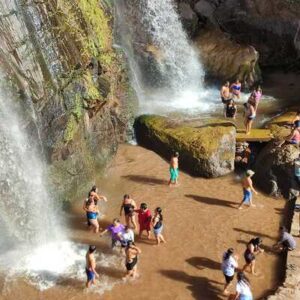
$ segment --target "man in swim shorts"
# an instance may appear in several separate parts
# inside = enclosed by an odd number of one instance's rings
[[[180,153],[176,152],[172,155],[170,162],[170,169],[169,167],[170,175],[170,179],[168,184],[170,187],[173,183],[173,185],[177,185],[178,183],[179,170],[178,169],[178,162],[179,154]]]
[[[253,184],[251,177],[255,174],[252,170],[247,170],[246,175],[243,179],[242,181],[243,193],[243,199],[238,208],[238,209],[242,209],[242,205],[245,204],[252,206],[256,206],[252,203],[252,193],[253,191],[256,195],[258,194],[256,190],[254,189]]]
[[[99,274],[96,271],[96,264],[95,260],[94,253],[96,249],[96,246],[94,246],[90,245],[86,255],[86,272],[87,278],[86,287],[88,288],[93,284],[95,284],[95,277],[99,278]]]
[[[137,247],[136,247],[132,241],[128,241],[127,246],[125,252],[126,256],[126,260],[125,265],[127,270],[127,274],[126,275],[123,279],[126,279],[130,277],[135,278],[137,269],[138,256],[141,252],[141,250]]]

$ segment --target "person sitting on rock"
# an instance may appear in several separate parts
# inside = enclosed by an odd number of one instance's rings
[[[300,128],[300,111],[297,111],[295,116],[292,122],[292,127],[296,128]]]
[[[278,249],[282,252],[295,250],[296,246],[296,242],[292,235],[288,233],[286,228],[283,226],[282,225],[279,229],[280,233],[280,239],[273,247]]]
[[[230,90],[233,96],[233,99],[238,98],[236,99],[240,99],[241,89],[241,84],[239,80],[240,79],[236,79],[236,81],[230,86]]]
[[[235,103],[231,98],[228,103],[226,105],[226,110],[225,108],[226,114],[226,118],[230,118],[235,119],[236,117],[237,111],[237,107]]]
[[[278,143],[278,147],[281,147],[286,144],[291,144],[299,146],[300,140],[300,127],[298,128],[294,128],[289,136],[288,136],[282,141]]]

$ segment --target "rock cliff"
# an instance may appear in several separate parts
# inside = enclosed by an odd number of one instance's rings
[[[86,181],[94,170],[104,166],[107,161],[116,150],[118,141],[126,139],[127,124],[130,117],[129,107],[124,103],[130,96],[126,75],[121,54],[115,51],[112,44],[112,22],[110,1],[86,0],[52,0],[44,1],[22,0],[10,1],[0,0],[0,62],[7,81],[17,92],[22,103],[33,103],[36,118],[29,118],[28,129],[41,139],[48,161],[51,165],[51,173],[58,190],[71,191],[74,184],[79,185]],[[38,136],[34,131],[39,128]]]

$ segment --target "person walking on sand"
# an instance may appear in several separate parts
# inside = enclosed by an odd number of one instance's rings
[[[170,174],[170,179],[168,184],[169,186],[173,185],[177,185],[178,184],[179,168],[179,154],[180,153],[176,152],[172,155],[170,162],[170,166],[169,170]]]
[[[159,207],[158,206],[155,210],[155,212],[154,216],[152,220],[153,229],[157,244],[158,246],[161,242],[166,243],[166,242],[162,234],[163,226],[163,220],[162,209]]]
[[[123,198],[122,204],[120,210],[120,216],[122,216],[123,209],[124,211],[125,217],[125,221],[127,226],[130,227],[130,223],[132,224],[132,228],[135,229],[136,227],[135,215],[134,212],[137,207],[135,202],[133,199],[132,200],[128,194],[125,194]]]
[[[135,278],[137,273],[137,269],[138,255],[141,254],[141,250],[137,247],[135,245],[132,241],[129,241],[127,245],[125,250],[126,258],[125,264],[127,271],[126,275],[123,279],[131,278]]]
[[[245,264],[242,270],[244,272],[248,267],[250,270],[251,274],[256,275],[255,270],[255,265],[256,255],[265,251],[259,247],[262,243],[262,240],[258,237],[255,238],[251,239],[247,245],[244,254]]]
[[[241,84],[239,80],[240,79],[236,79],[236,81],[230,86],[230,90],[233,96],[233,99],[240,99],[241,89]]]
[[[90,245],[88,250],[86,254],[86,272],[87,278],[86,287],[88,288],[93,284],[95,284],[95,280],[96,276],[98,279],[99,275],[96,270],[96,263],[94,255],[94,253],[96,250],[96,246]]]
[[[255,173],[255,172],[251,170],[247,170],[246,172],[246,176],[244,177],[242,181],[243,193],[243,199],[238,208],[238,209],[242,209],[243,204],[246,204],[255,207],[255,206],[252,201],[252,192],[254,192],[257,196],[258,194],[256,190],[255,190],[253,186],[252,177]]]
[[[141,238],[144,230],[145,231],[147,232],[147,238],[150,239],[151,231],[151,222],[152,218],[151,213],[146,203],[141,203],[140,208],[141,209],[135,210],[138,214],[139,232],[139,238]]]
[[[121,236],[125,229],[125,225],[121,224],[119,219],[115,218],[113,221],[113,223],[107,227],[104,231],[100,233],[100,237],[101,237],[108,232],[111,234],[112,246],[112,248],[114,248],[118,245],[116,244],[121,244]]]
[[[287,229],[283,226],[282,225],[279,229],[280,233],[280,240],[272,247],[279,249],[281,252],[292,251],[296,249],[296,242],[293,236],[287,232]]]
[[[236,295],[231,299],[236,300],[253,300],[250,283],[249,279],[247,278],[243,272],[239,272],[238,271],[237,276]]]
[[[87,203],[86,208],[85,210],[87,215],[88,223],[89,224],[94,227],[94,232],[97,233],[99,232],[99,227],[98,218],[99,210],[97,206],[92,199],[93,198],[90,198]]]
[[[223,255],[221,268],[223,272],[225,279],[226,282],[224,288],[223,293],[224,295],[228,295],[229,293],[228,289],[234,277],[235,271],[238,267],[238,261],[237,263],[238,257],[233,255],[234,254],[234,250],[233,248],[229,248]]]
[[[253,122],[256,117],[256,113],[255,108],[250,102],[244,104],[245,111],[244,114],[245,117],[244,122],[246,130],[246,135],[250,134],[250,132],[252,128]]]

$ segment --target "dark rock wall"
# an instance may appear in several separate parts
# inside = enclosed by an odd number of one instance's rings
[[[217,28],[230,35],[232,39],[239,43],[253,46],[260,53],[260,64],[263,66],[276,66],[291,65],[299,62],[300,48],[300,1],[296,0],[268,0],[266,1],[256,0],[177,0],[183,21],[192,36],[200,34],[203,29],[209,27]],[[190,26],[196,22],[197,26]],[[195,14],[188,11],[192,10]]]
[[[17,90],[21,101],[31,99],[37,118],[28,123],[35,122],[37,126],[27,126],[34,136],[40,136],[50,168],[53,181],[57,184],[57,189],[68,193],[76,185],[84,184],[91,176],[96,168],[105,166],[110,157],[116,152],[118,141],[127,139],[128,121],[131,113],[127,101],[131,97],[122,56],[113,49],[112,16],[109,1],[88,0],[52,0],[44,1],[22,0],[10,1],[0,0],[0,59],[2,72],[5,72],[7,81]],[[39,135],[32,131],[39,127]]]

